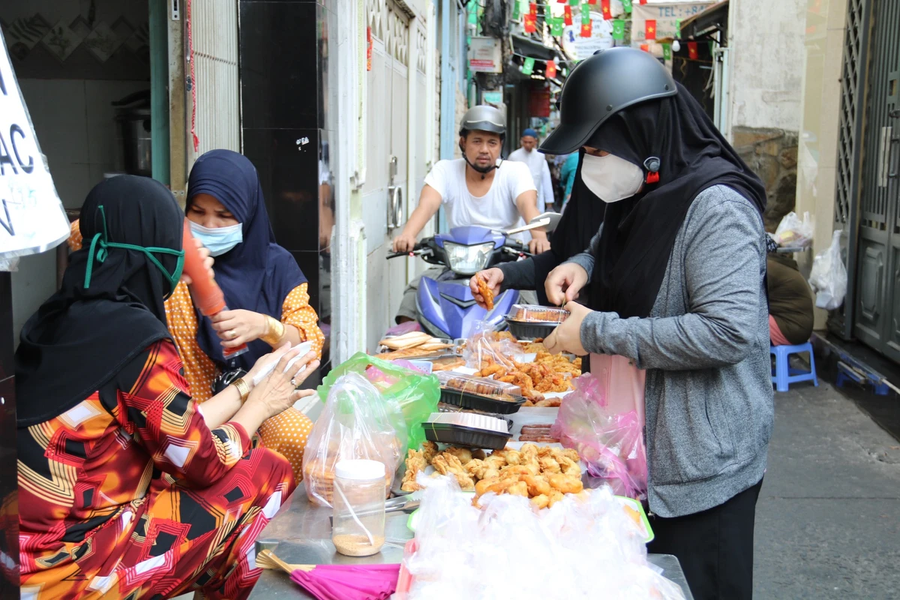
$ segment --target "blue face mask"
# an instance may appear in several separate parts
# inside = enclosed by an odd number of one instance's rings
[[[200,225],[190,220],[190,226],[194,237],[200,241],[209,251],[211,256],[216,257],[220,256],[230,251],[243,241],[241,223],[232,226],[217,228],[208,228]]]

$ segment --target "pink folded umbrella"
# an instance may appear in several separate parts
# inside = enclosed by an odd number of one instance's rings
[[[257,558],[257,565],[266,568],[277,567],[289,574],[292,580],[318,600],[387,600],[396,590],[400,569],[400,564],[330,565],[292,565],[283,562],[269,550],[263,550]]]

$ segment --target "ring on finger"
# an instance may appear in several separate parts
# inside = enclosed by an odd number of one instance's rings
[[[237,336],[235,330],[229,330],[228,333],[229,339],[235,339]]]
[[[290,381],[291,385],[296,388],[299,385],[293,377]]]

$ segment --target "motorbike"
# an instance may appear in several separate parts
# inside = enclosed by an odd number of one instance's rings
[[[531,256],[526,245],[510,236],[523,231],[541,227],[550,232],[560,220],[557,213],[546,213],[537,217],[528,225],[508,231],[500,231],[478,226],[457,227],[448,232],[423,239],[408,253],[388,254],[387,260],[401,257],[416,256],[431,264],[446,267],[438,278],[422,277],[416,299],[418,322],[427,333],[438,338],[454,339],[467,338],[474,334],[477,323],[486,322],[498,330],[503,328],[506,316],[519,301],[520,291],[509,289],[494,297],[494,309],[489,311],[478,305],[469,286],[469,279],[478,272],[505,262],[512,262]]]

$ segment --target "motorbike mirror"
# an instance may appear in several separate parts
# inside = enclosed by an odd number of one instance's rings
[[[562,217],[561,213],[551,212],[545,212],[531,220],[530,224],[539,223],[548,219],[550,221],[541,227],[548,233],[554,231],[558,225]]]

